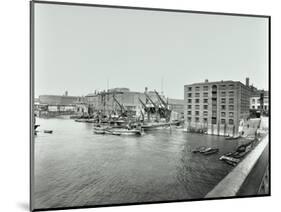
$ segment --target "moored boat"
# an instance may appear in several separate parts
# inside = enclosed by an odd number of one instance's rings
[[[204,155],[209,155],[214,154],[219,152],[219,149],[217,148],[212,148],[208,150],[203,152]]]
[[[229,140],[235,140],[240,138],[240,136],[230,136],[232,137],[227,137],[224,139]]]

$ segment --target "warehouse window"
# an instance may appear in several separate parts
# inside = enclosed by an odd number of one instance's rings
[[[234,84],[230,84],[229,87],[230,90],[234,89]]]
[[[229,124],[232,125],[234,124],[234,120],[233,119],[229,119]]]

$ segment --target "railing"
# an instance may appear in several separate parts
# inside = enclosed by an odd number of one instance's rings
[[[236,196],[240,196],[240,191],[247,179],[249,175],[253,170],[256,166],[257,163],[264,151],[268,146],[268,135],[266,135],[254,149],[247,155],[245,159],[240,162],[232,171],[213,188],[205,197],[206,198],[230,197]],[[262,179],[259,183],[259,185],[255,194],[255,195],[260,194],[268,194],[269,190],[269,179],[268,166],[263,175]]]

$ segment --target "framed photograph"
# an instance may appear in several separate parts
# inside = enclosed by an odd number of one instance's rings
[[[30,131],[31,135],[30,146],[30,206],[32,211],[156,203],[266,196],[270,194],[270,15],[238,14],[105,5],[36,1],[30,1]]]

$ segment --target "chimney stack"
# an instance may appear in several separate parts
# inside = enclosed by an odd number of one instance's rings
[[[249,77],[247,77],[246,80],[246,86],[249,87]]]
[[[205,79],[205,83],[208,83],[208,79]]]
[[[148,91],[148,87],[145,87],[145,93],[149,92]]]

